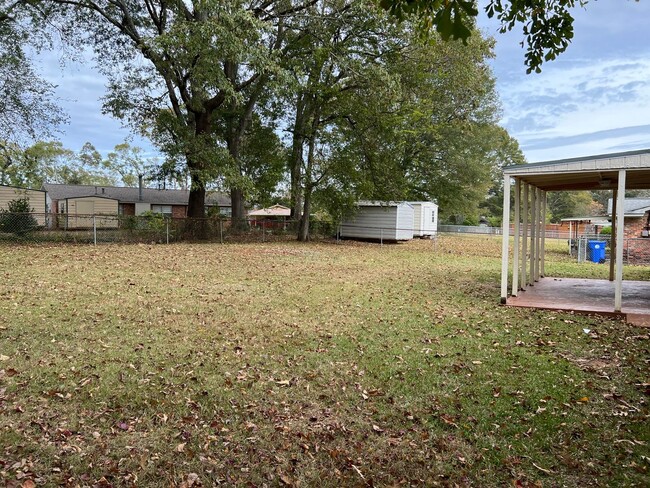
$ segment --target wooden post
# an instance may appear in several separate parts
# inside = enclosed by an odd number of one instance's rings
[[[609,281],[613,282],[615,277],[616,236],[616,226],[617,220],[616,216],[617,210],[617,201],[618,193],[616,189],[613,190],[612,219],[610,238],[610,258]]]
[[[541,217],[542,227],[543,231],[541,237],[541,270],[540,268],[541,277],[545,277],[545,247],[546,225],[546,221],[547,199],[547,192],[543,190],[542,195],[542,213]]]
[[[620,312],[622,307],[622,286],[623,270],[622,266],[623,262],[624,219],[624,209],[626,178],[626,170],[623,169],[618,171],[618,193],[617,197],[616,226],[616,260],[615,293],[614,308],[615,312]]]
[[[513,265],[512,288],[512,296],[517,296],[519,285],[519,271],[520,261],[519,257],[520,245],[520,203],[521,183],[519,178],[515,178],[514,224]]]
[[[504,175],[503,202],[502,231],[502,259],[501,282],[501,303],[505,304],[507,300],[508,281],[509,237],[510,204],[510,175]]]
[[[537,197],[536,199],[537,192],[535,187],[531,187],[531,236],[530,262],[529,285],[534,287],[535,277],[535,261],[537,258],[536,241],[537,243],[536,234],[537,226],[536,222],[537,218]]]
[[[527,285],[527,263],[528,241],[528,232],[529,194],[529,185],[524,182],[523,189],[523,220],[522,224],[523,230],[521,265],[521,283],[520,288],[524,291]]]

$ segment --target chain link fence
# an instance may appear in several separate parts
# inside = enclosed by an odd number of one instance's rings
[[[111,243],[153,243],[166,244],[183,241],[238,242],[261,242],[285,239],[296,235],[299,222],[288,220],[250,220],[240,229],[233,228],[229,219],[219,216],[201,219],[175,218],[161,214],[131,215],[106,215],[15,213],[1,212],[0,217],[0,243],[43,243],[52,242],[88,244]],[[337,232],[336,227],[332,222],[313,220],[310,223],[310,235],[315,238],[335,237]]]

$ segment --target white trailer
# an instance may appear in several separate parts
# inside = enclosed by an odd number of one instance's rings
[[[414,212],[413,233],[414,237],[431,237],[436,236],[438,224],[438,205],[432,202],[409,202],[413,206]]]
[[[359,201],[358,210],[354,217],[342,222],[340,228],[340,237],[345,238],[351,238],[390,241],[404,241],[413,239],[413,206],[407,202],[389,202]]]

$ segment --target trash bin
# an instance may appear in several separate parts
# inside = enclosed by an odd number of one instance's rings
[[[606,255],[606,241],[602,241],[590,240],[588,244],[590,255],[590,260],[595,263],[604,263]]]

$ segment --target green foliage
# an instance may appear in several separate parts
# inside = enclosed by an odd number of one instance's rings
[[[167,222],[167,217],[160,213],[156,213],[149,211],[147,211],[137,216],[137,228],[142,230],[157,231],[162,231],[166,228]]]
[[[600,235],[611,235],[612,233],[612,227],[610,226],[606,226],[599,230]]]
[[[0,86],[0,133],[5,141],[0,146],[2,148],[9,143],[25,144],[27,140],[39,137],[46,137],[57,131],[59,125],[65,122],[66,118],[56,103],[54,94],[55,86],[39,77],[30,61],[28,52],[50,46],[50,39],[40,11],[23,5],[25,2],[10,0],[0,0],[0,7]]]
[[[6,209],[0,209],[0,231],[20,235],[24,235],[36,229],[38,226],[36,219],[30,214],[34,211],[31,207],[27,196],[9,201]]]
[[[594,215],[593,208],[594,203],[590,191],[579,191],[575,192],[549,192],[547,196],[547,203],[548,211],[551,216],[551,222],[555,223],[560,222],[562,218],[579,217],[589,217]]]
[[[554,59],[566,50],[573,37],[573,17],[570,10],[577,6],[584,6],[588,0],[489,0],[484,9],[489,18],[495,17],[501,22],[500,33],[512,30],[516,25],[521,24],[524,40],[521,44],[526,46],[525,63],[528,72],[540,72],[543,63]],[[475,2],[463,0],[378,0],[381,6],[402,20],[414,16],[419,19],[420,29],[426,32],[434,27],[444,40],[453,39],[461,39],[465,44],[471,35],[476,35],[473,29],[478,12]]]

